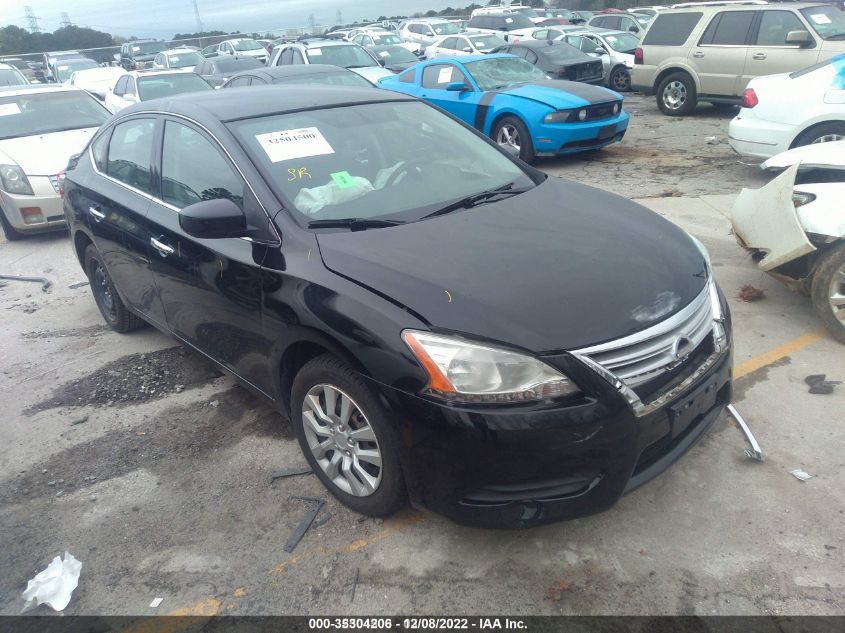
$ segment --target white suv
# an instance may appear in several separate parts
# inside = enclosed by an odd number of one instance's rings
[[[442,19],[421,19],[417,20],[409,20],[403,23],[399,30],[399,35],[407,42],[418,42],[423,48],[433,43],[440,38],[449,35],[455,35],[460,33],[460,28],[455,24],[449,21]]]

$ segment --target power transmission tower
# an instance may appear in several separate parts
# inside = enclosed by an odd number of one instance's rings
[[[312,31],[315,29],[316,25],[316,20],[315,15],[316,14],[313,13],[309,14],[308,22],[309,20],[309,26]]]
[[[38,33],[41,31],[36,17],[34,12],[31,6],[25,6],[25,16],[28,23],[30,32],[34,33]]]
[[[68,13],[67,12],[63,12],[59,15],[61,15],[61,26],[64,28],[71,26],[71,24]]]
[[[339,25],[343,24],[343,19],[342,12],[339,8],[336,13],[336,23]]]
[[[200,33],[204,32],[204,29],[199,10],[197,0],[193,0],[194,11],[197,27],[197,32]]]

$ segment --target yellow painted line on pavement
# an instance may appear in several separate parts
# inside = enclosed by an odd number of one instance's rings
[[[735,365],[733,373],[734,379],[739,379],[757,370],[774,363],[808,346],[813,343],[825,338],[825,334],[824,330],[817,330],[803,335],[792,340],[786,342],[764,353]]]

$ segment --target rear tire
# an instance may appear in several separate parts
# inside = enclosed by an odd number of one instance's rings
[[[385,516],[395,513],[406,504],[406,491],[399,456],[399,442],[396,430],[378,396],[361,376],[347,364],[331,354],[324,354],[313,359],[304,365],[293,381],[291,396],[291,417],[301,449],[312,469],[323,484],[338,500],[355,511],[370,516]]]
[[[811,296],[813,307],[815,311],[833,337],[845,345],[845,243],[841,243],[823,255],[813,275],[811,287]]]
[[[127,333],[143,326],[144,322],[141,318],[128,310],[122,301],[103,263],[99,253],[93,244],[89,244],[84,253],[85,269],[96,304],[107,325],[112,329],[120,333]]]
[[[497,122],[492,132],[492,137],[495,142],[503,147],[509,146],[515,149],[519,148],[519,158],[527,163],[531,163],[536,157],[531,137],[525,124],[517,117],[511,116],[507,116]]]
[[[623,66],[619,66],[612,70],[608,79],[608,87],[617,92],[626,92],[631,90],[631,80],[629,71]]]
[[[12,227],[5,215],[5,213],[1,207],[0,210],[0,224],[2,228],[5,236],[8,242],[24,239],[25,235]]]
[[[668,116],[684,116],[690,114],[695,108],[697,104],[697,91],[693,80],[686,72],[677,72],[669,75],[660,82],[656,92],[657,104],[662,113]]]
[[[816,143],[827,142],[845,139],[845,121],[841,122],[830,122],[821,124],[807,130],[797,137],[792,147],[798,147]]]

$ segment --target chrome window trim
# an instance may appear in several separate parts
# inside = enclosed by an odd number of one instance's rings
[[[130,113],[122,117],[119,116],[109,128],[113,128],[126,120],[130,120],[135,117],[144,118],[140,115],[154,115],[174,117],[189,122],[204,131],[223,152],[243,180],[262,210],[275,235],[277,244],[281,244],[281,237],[270,216],[251,184],[232,156],[215,135],[206,127],[200,123],[184,115],[160,111],[140,111]],[[178,214],[182,210],[157,197],[137,189],[100,171],[93,156],[93,145],[96,138],[89,144],[88,151],[89,159],[95,173],[117,184],[173,211]],[[243,237],[237,239],[253,242],[251,238]]]

